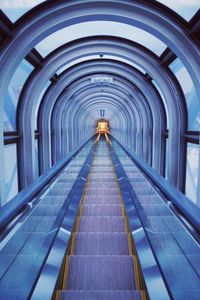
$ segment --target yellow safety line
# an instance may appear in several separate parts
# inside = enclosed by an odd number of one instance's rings
[[[68,254],[65,258],[64,274],[63,278],[62,289],[63,290],[65,290],[67,285],[67,281],[69,266],[69,260],[70,256]]]
[[[73,255],[74,251],[75,244],[76,234],[74,233],[72,233],[72,237],[70,251],[69,255]]]
[[[60,290],[57,290],[55,294],[55,300],[59,300],[60,298]]]
[[[127,217],[123,217],[124,221],[124,224],[125,230],[128,234],[130,232],[129,229],[128,220],[127,222]]]
[[[81,204],[79,208],[78,214],[79,218],[82,214],[83,212],[83,205]]]
[[[76,219],[76,222],[74,228],[74,232],[78,232],[79,222],[80,222],[80,218],[79,215]]]
[[[131,233],[128,233],[128,242],[129,254],[132,255],[133,255],[132,241]]]
[[[121,205],[122,215],[123,217],[127,217],[126,216],[124,205]]]
[[[146,294],[145,290],[142,290],[141,292],[142,300],[147,300]]]
[[[134,270],[135,276],[136,290],[141,290],[139,276],[139,272],[138,268],[137,259],[135,255],[133,256],[133,260]]]
[[[121,205],[124,206],[124,205],[121,194],[120,195],[120,190],[117,182],[118,194],[119,200]],[[124,211],[125,211],[125,210],[124,209]],[[126,214],[126,213],[125,212],[125,214]]]

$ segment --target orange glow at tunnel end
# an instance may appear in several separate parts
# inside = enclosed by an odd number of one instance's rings
[[[97,143],[99,142],[101,135],[105,135],[105,140],[106,138],[107,143],[111,144],[110,140],[108,136],[108,135],[110,132],[109,126],[109,122],[105,119],[101,119],[97,121],[96,130],[97,137],[96,142]]]

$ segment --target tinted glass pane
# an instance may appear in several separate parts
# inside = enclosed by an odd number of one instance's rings
[[[10,19],[13,23],[14,22],[18,19],[24,14],[32,8],[37,5],[46,1],[36,0],[0,0],[0,7],[3,11]]]
[[[152,82],[155,86],[159,93],[161,97],[165,108],[167,123],[167,128],[169,128],[169,116],[167,106],[164,95],[163,94],[159,86],[155,80],[152,81]]]
[[[159,0],[159,2],[167,6],[173,10],[181,16],[187,20],[190,20],[195,13],[197,12],[200,7],[200,3],[199,0],[163,0]]]
[[[180,59],[177,58],[169,67],[175,75],[179,82],[181,86],[185,96],[188,112],[188,129],[191,130],[200,130],[200,102],[199,97],[198,97],[192,80],[188,72],[180,60]]]
[[[13,145],[5,145],[4,149],[5,151],[5,171],[6,191],[6,200],[8,201],[15,196],[18,192],[18,183],[17,164],[17,159],[16,144],[11,144]]]
[[[38,140],[35,140],[35,155],[34,160],[35,158],[34,171],[34,178],[36,179],[39,175],[39,166],[38,151]]]
[[[36,131],[38,126],[37,122],[37,118],[38,114],[39,106],[41,102],[41,100],[45,93],[48,87],[51,83],[51,81],[47,81],[47,82],[44,87],[38,99],[35,112],[35,129]]]
[[[166,140],[166,152],[165,167],[165,178],[168,179],[168,169],[169,155],[169,146],[168,137]]]
[[[188,143],[187,148],[187,159],[186,188],[186,194],[192,201],[196,203],[200,206],[200,158],[199,160],[200,154],[200,145],[196,145],[194,144]]]
[[[6,99],[4,105],[4,110],[3,125],[4,131],[15,131],[16,129],[16,109],[19,97],[22,89],[26,80],[32,71],[34,67],[25,60],[23,60],[16,70],[9,85],[9,87],[7,92]]]
[[[38,141],[36,138],[35,143],[35,161],[34,170],[34,174],[35,180],[39,175],[39,167],[38,152]]]
[[[25,13],[33,7],[45,1],[39,0],[0,0],[0,6],[1,8],[14,23],[18,18],[19,18]],[[171,0],[159,0],[159,2],[167,6],[176,12],[180,15],[187,20],[191,20],[189,19],[196,13],[200,6],[199,4],[199,0],[175,0],[177,1]]]

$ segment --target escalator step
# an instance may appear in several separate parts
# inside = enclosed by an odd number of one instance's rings
[[[140,300],[142,299],[141,294],[141,292],[132,290],[127,290],[123,291],[119,290],[109,291],[85,291],[79,290],[81,291],[59,291],[59,295],[58,300]]]
[[[73,255],[129,255],[128,240],[128,234],[124,233],[97,233],[99,234],[93,233],[77,233],[75,236],[75,243]]]
[[[113,172],[108,172],[100,171],[102,172],[97,173],[99,172],[93,173],[91,171],[90,176],[91,180],[104,180],[102,179],[114,180],[114,176]]]
[[[88,188],[86,192],[87,195],[99,195],[99,194],[103,196],[104,195],[118,195],[118,190],[115,186],[115,188],[103,188],[99,187],[101,188]]]
[[[122,207],[119,203],[119,205],[82,205],[82,216],[118,216],[122,216]]]
[[[84,217],[84,216],[79,219],[79,223],[78,230],[80,232],[125,232],[125,227],[124,218],[122,217]]]
[[[107,205],[119,204],[119,199],[118,195],[112,196],[114,195],[103,195],[105,196],[97,195],[86,195],[84,200],[84,204],[97,204],[95,205],[102,204],[100,205],[109,204]]]
[[[92,182],[97,183],[101,182],[99,183],[104,182],[115,182],[115,180],[114,176],[108,178],[106,177],[107,178],[100,176],[102,177],[96,177],[98,176],[94,177],[93,175],[92,179],[90,176],[90,183],[94,183]],[[98,175],[102,175],[104,174],[100,174]]]
[[[88,187],[89,188],[116,188],[116,184],[114,180],[110,182],[110,181],[105,180],[103,181],[93,181],[91,182],[90,180]]]
[[[67,289],[80,290],[128,290],[135,289],[135,285],[133,260],[133,256],[91,256],[82,255],[78,256],[69,256],[69,269],[66,287]]]

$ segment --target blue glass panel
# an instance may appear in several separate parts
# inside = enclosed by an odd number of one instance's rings
[[[38,151],[38,141],[39,140],[35,139],[35,157],[34,155],[35,159],[34,171],[34,175],[35,179],[39,176],[39,166]]]
[[[47,83],[45,84],[43,89],[38,99],[35,112],[35,129],[36,131],[38,126],[37,121],[38,112],[42,97],[43,97],[48,87],[51,83],[51,81],[47,81]]]
[[[169,117],[168,110],[164,95],[163,94],[158,84],[154,79],[152,82],[156,88],[159,93],[161,98],[162,98],[163,104],[165,108],[166,116],[167,128],[169,128]]]
[[[6,99],[4,105],[4,110],[3,125],[4,131],[15,131],[16,129],[16,109],[19,97],[24,84],[26,80],[32,71],[34,67],[25,60],[23,60],[16,70],[9,85],[9,87],[7,92]]]
[[[25,13],[33,7],[45,1],[39,0],[0,0],[0,7],[7,15],[10,19],[14,22],[19,18]],[[199,0],[175,0],[177,1],[169,0],[159,0],[159,2],[167,6],[176,12],[180,15],[187,20],[191,20],[189,19],[196,13],[199,8]]]
[[[166,138],[166,151],[165,166],[165,177],[168,181],[168,169],[169,155],[169,145],[168,138]]]
[[[200,206],[200,145],[199,145],[188,143],[187,148],[187,160],[186,179],[186,195],[194,202],[199,206]]]
[[[14,22],[33,7],[45,1],[37,0],[0,0],[0,7],[3,11],[10,19],[13,23]]]
[[[200,7],[200,3],[199,0],[163,0],[159,0],[159,2],[167,6],[173,10],[188,21],[191,19],[193,15],[197,12]]]
[[[180,60],[178,58],[169,66],[173,73],[174,73],[180,84],[184,93],[187,105],[188,113],[188,129],[191,130],[200,130],[200,102],[199,97],[198,97],[192,80],[187,70]]]
[[[13,145],[6,145],[4,146],[5,154],[5,172],[6,192],[6,200],[8,201],[15,196],[18,192],[18,183],[17,164],[17,155],[16,144],[11,144]]]

